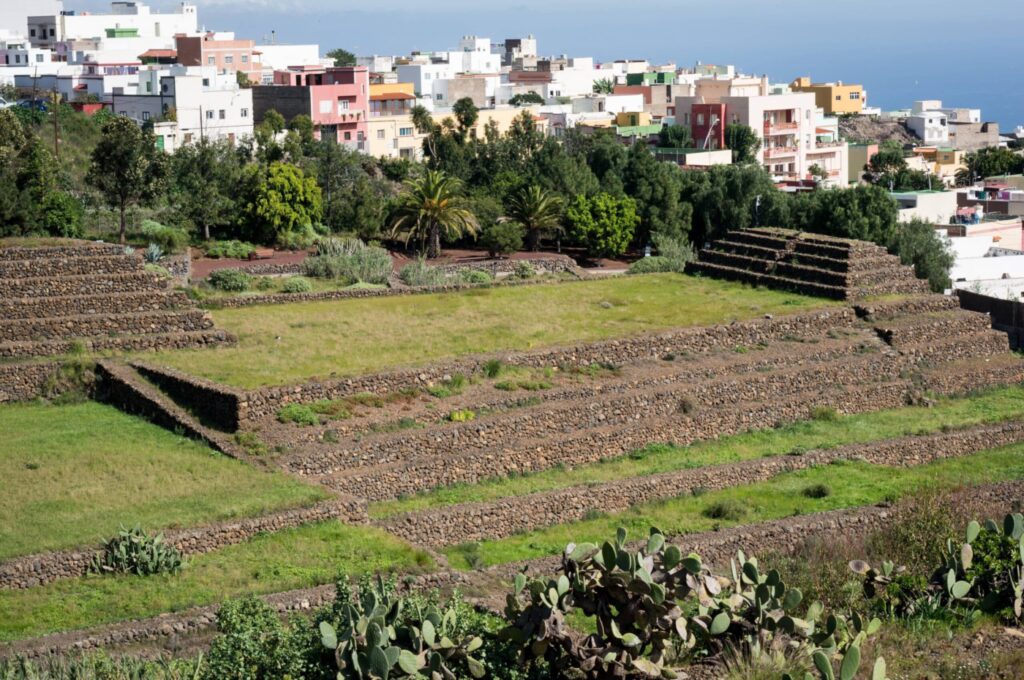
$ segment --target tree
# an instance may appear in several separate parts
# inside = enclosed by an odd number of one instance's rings
[[[136,124],[127,118],[118,116],[109,120],[103,125],[101,137],[92,154],[86,181],[100,192],[104,200],[110,207],[119,211],[119,239],[122,244],[126,239],[126,212],[129,205],[148,204],[159,194],[167,173],[167,163],[165,155],[157,149],[153,135],[142,131]]]
[[[270,109],[264,113],[262,124],[267,126],[270,131],[275,135],[281,132],[285,129],[286,123],[285,118],[278,112],[274,109]]]
[[[40,224],[47,233],[53,236],[68,238],[80,238],[83,234],[83,211],[80,202],[69,194],[62,191],[51,191],[43,200],[40,208]]]
[[[325,225],[333,232],[343,232],[354,233],[365,241],[378,238],[385,221],[391,184],[386,180],[373,178],[363,166],[365,157],[334,142],[323,140],[314,149],[316,159],[317,177],[323,197]]]
[[[235,198],[242,171],[238,156],[227,142],[213,142],[201,139],[199,143],[180,146],[172,158],[172,198],[174,206],[182,216],[199,230],[202,239],[211,240],[214,230],[220,230],[232,224],[236,217],[236,205]]]
[[[454,103],[452,110],[457,122],[459,135],[461,139],[465,140],[470,129],[474,127],[479,117],[478,108],[470,97],[463,97]]]
[[[692,223],[689,238],[696,247],[701,247],[707,242],[721,237],[727,230],[772,224],[768,216],[781,220],[786,217],[782,212],[783,198],[764,168],[756,164],[715,166],[703,171],[685,172],[681,174],[682,189],[679,200],[692,206]],[[774,222],[779,226],[787,225]]]
[[[442,234],[456,238],[468,234],[475,234],[478,228],[477,219],[467,207],[462,192],[462,181],[437,170],[427,170],[422,176],[408,180],[396,207],[392,224],[392,235],[406,233],[406,241],[414,237],[427,244],[427,256],[434,259],[440,255]]]
[[[265,172],[249,165],[250,195],[244,209],[245,215],[257,241],[265,243],[280,242],[292,234],[319,222],[322,215],[322,195],[315,178],[306,176],[300,168],[290,163],[274,162]]]
[[[526,234],[528,247],[532,251],[538,251],[541,237],[546,233],[561,231],[563,203],[560,197],[534,184],[526,188],[515,196],[510,202],[507,215],[500,221],[515,223],[522,227]]]
[[[659,132],[659,137],[658,146],[662,148],[693,148],[694,144],[690,128],[682,125],[675,124],[664,126]]]
[[[808,169],[808,173],[812,179],[818,182],[826,180],[828,176],[828,172],[823,167],[818,164],[812,164]]]
[[[792,228],[817,233],[847,238],[871,241],[881,245],[886,245],[897,223],[898,210],[896,202],[883,187],[872,185],[860,185],[844,189],[833,189],[794,195],[790,201],[790,218]]]
[[[958,184],[964,186],[971,183],[976,179],[982,179],[1002,175],[1024,173],[1024,156],[1008,149],[991,147],[966,154],[964,161],[967,169],[957,173]]]
[[[750,163],[758,161],[756,156],[762,142],[751,127],[737,123],[726,125],[725,134],[726,148],[732,150],[733,163]]]
[[[899,256],[903,264],[913,266],[917,277],[927,279],[933,292],[940,293],[951,286],[950,271],[955,260],[949,239],[939,234],[931,224],[922,220],[916,219],[909,222],[896,225],[886,244],[890,252]]]
[[[614,81],[610,79],[600,79],[595,81],[594,82],[592,88],[593,93],[598,94],[612,94],[614,91]]]
[[[533,91],[529,91],[529,92],[517,94],[510,98],[509,103],[510,105],[515,107],[531,105],[542,105],[545,103],[544,99],[540,95]]]
[[[576,196],[566,211],[566,218],[570,228],[570,233],[575,240],[586,247],[589,254],[596,257],[615,257],[621,255],[632,241],[635,227],[639,224],[640,219],[636,214],[636,204],[631,198],[614,196],[607,193],[600,193],[592,197]]]
[[[357,61],[355,54],[342,48],[336,48],[326,53],[326,56],[334,61],[334,66],[339,67],[355,66]]]
[[[481,231],[480,243],[485,247],[492,258],[511,254],[521,249],[523,245],[523,229],[519,224],[511,222],[504,222],[491,225]]]
[[[637,245],[643,246],[651,242],[652,236],[657,234],[684,242],[691,227],[692,207],[680,200],[682,185],[681,172],[677,165],[658,161],[644,142],[638,142],[629,150],[627,162],[622,172],[622,185],[625,193],[636,201],[637,212],[641,220],[635,235]]]
[[[249,89],[253,85],[248,76],[249,75],[242,71],[236,71],[236,81],[239,87],[245,89]]]

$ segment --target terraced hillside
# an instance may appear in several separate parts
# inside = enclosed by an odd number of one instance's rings
[[[147,271],[139,254],[127,254],[120,246],[84,244],[37,248],[9,247],[0,249],[0,359],[19,359],[93,351],[192,347],[222,343],[230,339],[227,334],[214,328],[212,318],[193,305],[183,293],[171,289],[169,281],[159,274]]]
[[[729,232],[725,238],[708,244],[699,254],[699,261],[693,265],[694,271],[712,277],[734,280],[836,299],[856,300],[875,296],[928,293],[927,283],[914,277],[913,268],[901,265],[899,259],[875,244],[772,228],[757,228]]]

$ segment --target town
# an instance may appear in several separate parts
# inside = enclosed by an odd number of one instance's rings
[[[206,24],[217,3],[112,1],[103,11],[68,0],[37,0],[0,6],[0,612],[0,679],[405,679],[1024,678],[1024,105],[1016,121],[914,87],[898,107],[875,105],[870,78],[849,83],[819,69],[769,74],[680,50],[679,63],[563,54],[556,34],[426,35],[435,50],[378,55],[371,45],[297,43]]]

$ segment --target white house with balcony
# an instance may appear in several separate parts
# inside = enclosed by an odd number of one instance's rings
[[[154,47],[173,48],[175,34],[195,35],[199,32],[197,6],[183,2],[173,12],[156,12],[143,2],[131,1],[116,1],[111,3],[110,13],[101,13],[66,11],[47,14],[40,12],[28,17],[29,38],[34,46],[52,48],[58,43],[68,40],[108,37],[134,37],[150,39]]]
[[[949,140],[949,116],[942,109],[942,102],[938,100],[919,100],[914,102],[911,113],[906,119],[906,127],[927,145],[947,144]]]

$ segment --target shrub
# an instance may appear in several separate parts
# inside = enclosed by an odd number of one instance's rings
[[[294,423],[306,426],[312,426],[321,424],[319,418],[312,408],[306,405],[296,404],[288,404],[280,409],[277,414],[278,421],[282,423]]]
[[[154,243],[150,243],[143,255],[145,262],[151,264],[158,264],[164,257],[164,251],[160,246]]]
[[[295,276],[296,277],[291,277],[285,281],[282,287],[282,292],[289,294],[298,294],[311,292],[313,289],[312,283],[306,278]]]
[[[316,230],[313,225],[308,224],[291,231],[284,231],[277,234],[276,242],[281,249],[294,251],[305,250],[316,244],[320,238],[320,234]]]
[[[314,403],[309,407],[312,412],[316,414],[325,416],[331,420],[342,420],[351,417],[351,413],[348,409],[345,401],[338,400],[334,401],[326,400],[322,400]]]
[[[492,359],[485,362],[482,369],[484,373],[487,377],[492,379],[498,377],[501,373],[504,367],[503,362],[498,359]]]
[[[213,242],[207,246],[206,253],[207,257],[219,259],[221,258],[236,259],[248,259],[256,252],[256,247],[250,243],[233,240],[228,241],[217,241]]]
[[[468,409],[464,409],[460,410],[455,410],[448,414],[448,420],[452,422],[468,422],[476,419],[476,415],[475,411]]]
[[[511,254],[522,249],[523,245],[524,230],[522,226],[513,222],[498,222],[486,228],[480,236],[480,242],[492,258]]]
[[[437,268],[426,264],[422,258],[405,266],[400,270],[399,275],[400,280],[408,286],[415,287],[442,286],[447,282],[447,278],[443,270]]]
[[[839,414],[837,410],[831,407],[820,406],[812,408],[811,417],[813,420],[825,422],[834,422],[839,420]]]
[[[464,375],[460,374],[456,374],[436,385],[429,386],[426,392],[437,398],[446,398],[461,393],[462,389],[469,383]]]
[[[67,193],[60,191],[50,191],[44,198],[40,207],[41,215],[41,223],[46,232],[52,236],[68,238],[80,238],[83,234],[83,210],[80,202],[74,197]]]
[[[183,230],[166,226],[152,220],[143,220],[141,227],[141,232],[147,242],[159,246],[165,253],[176,253],[184,251],[189,245],[189,234]]]
[[[712,503],[704,509],[702,514],[706,517],[712,519],[719,519],[729,521],[737,521],[743,518],[746,513],[746,507],[738,501],[731,499],[727,499]]]
[[[691,244],[678,240],[654,234],[653,238],[657,249],[658,255],[641,259],[631,264],[628,271],[633,274],[668,272],[682,273],[688,263],[695,259],[695,253]]]
[[[94,557],[90,565],[90,571],[97,574],[117,573],[141,575],[149,575],[165,573],[176,573],[182,568],[182,558],[180,552],[173,546],[164,543],[162,534],[151,536],[137,526],[132,529],[121,528],[118,534],[104,543],[101,552]]]
[[[274,289],[276,285],[275,278],[268,276],[258,276],[254,277],[256,289],[260,291],[269,291]]]
[[[344,239],[330,238],[321,240],[317,245],[317,255],[307,258],[303,264],[305,273],[309,276],[339,280],[349,285],[357,283],[375,284],[379,285],[387,283],[392,272],[392,263],[390,255],[386,249],[374,246],[367,246],[359,239]]]
[[[459,280],[465,283],[472,284],[488,284],[493,280],[491,275],[485,271],[473,269],[464,269],[459,272]]]
[[[242,270],[236,269],[222,269],[213,271],[210,275],[207,280],[210,285],[216,289],[228,292],[242,292],[248,290],[252,284],[252,276]]]
[[[513,276],[518,279],[529,279],[534,277],[537,273],[535,267],[530,262],[522,261],[516,264],[513,274]]]
[[[831,490],[829,486],[819,483],[804,488],[801,493],[807,498],[816,499],[820,499],[825,498],[831,495]]]
[[[219,680],[227,678],[235,680],[257,680],[261,678],[291,678],[318,677],[319,664],[313,652],[315,639],[305,620],[295,618],[287,626],[283,624],[277,612],[259,597],[248,596],[225,602],[218,611],[217,620],[218,636],[213,640],[206,658],[206,668],[202,676],[206,680]]]

